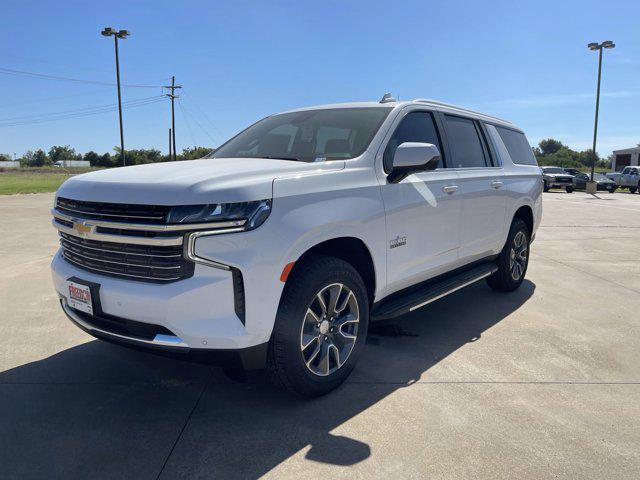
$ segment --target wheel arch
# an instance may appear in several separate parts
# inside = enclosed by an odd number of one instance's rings
[[[524,221],[529,231],[529,236],[533,235],[534,231],[534,220],[533,209],[528,205],[523,205],[518,208],[515,212],[513,216],[512,223],[516,219],[520,219]]]
[[[372,254],[369,248],[364,241],[359,238],[351,236],[343,236],[325,240],[316,244],[309,248],[298,257],[287,277],[287,281],[293,271],[300,266],[309,258],[314,255],[324,255],[339,258],[353,266],[358,272],[362,278],[366,288],[370,305],[374,301],[377,284],[376,277],[376,269]]]

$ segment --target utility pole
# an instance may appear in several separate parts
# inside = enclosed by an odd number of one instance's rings
[[[123,126],[123,122],[121,98],[121,87],[120,80],[119,61],[118,42],[118,38],[124,39],[131,34],[126,30],[117,31],[107,26],[101,33],[105,37],[114,36],[115,48],[116,71],[117,77],[117,95],[118,99],[119,121],[120,134],[121,152],[123,166],[126,165],[124,145]]]
[[[173,147],[173,160],[175,161],[177,160],[176,153],[175,128],[174,100],[180,96],[175,95],[175,90],[183,87],[179,85],[175,85],[175,76],[172,76],[172,82],[171,86],[165,86],[164,88],[171,90],[171,93],[165,95],[171,99],[171,107],[172,127],[171,127]]]
[[[172,130],[173,129],[169,128],[169,160],[173,159],[172,158]]]

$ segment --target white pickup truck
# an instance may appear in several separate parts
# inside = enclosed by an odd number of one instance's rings
[[[543,178],[523,132],[510,122],[435,101],[421,100],[398,102],[386,97],[380,102],[337,104],[290,111],[262,119],[221,146],[211,158],[109,169],[72,177],[58,189],[52,214],[62,245],[52,261],[53,280],[63,310],[73,323],[95,337],[133,347],[249,369],[268,368],[278,384],[302,396],[319,396],[339,386],[353,369],[364,347],[369,322],[394,319],[484,278],[494,290],[508,292],[518,288],[526,275],[530,245],[541,219]]]
[[[640,191],[640,166],[627,166],[620,172],[607,173],[606,175],[609,179],[614,180],[618,188],[628,188],[631,193],[635,193],[636,191]]]

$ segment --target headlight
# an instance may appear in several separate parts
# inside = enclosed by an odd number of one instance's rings
[[[262,200],[259,201],[219,204],[191,205],[179,206],[171,208],[167,217],[167,224],[185,224],[196,223],[219,222],[239,220],[246,220],[244,226],[245,230],[251,230],[260,226],[268,217],[271,211],[271,200]]]

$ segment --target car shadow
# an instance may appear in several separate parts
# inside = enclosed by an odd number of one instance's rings
[[[471,342],[482,341],[482,334],[517,310],[534,294],[535,284],[526,280],[518,291],[506,295],[493,292],[482,282],[449,296],[404,317],[394,324],[372,325],[362,357],[347,383],[322,399],[299,399],[275,388],[259,377],[245,384],[230,382],[219,369],[163,358],[94,340],[44,358],[0,373],[0,462],[3,478],[195,478],[259,478],[295,455],[314,462],[344,466],[353,465],[372,456],[384,456],[384,452],[375,451],[351,428],[334,431],[395,392],[419,382],[430,382],[431,372],[440,361]]]

